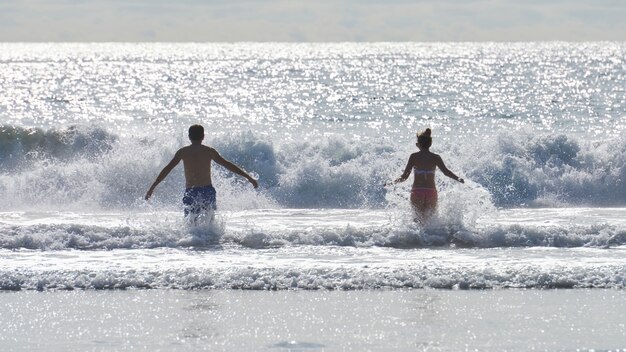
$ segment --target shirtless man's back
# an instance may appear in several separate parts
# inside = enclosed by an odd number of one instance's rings
[[[163,169],[145,195],[146,201],[151,197],[154,190],[159,183],[164,180],[171,171],[181,160],[183,161],[186,186],[185,194],[183,198],[183,202],[185,206],[185,215],[208,209],[216,209],[216,199],[215,190],[212,185],[211,170],[211,162],[214,161],[230,171],[240,175],[245,178],[256,188],[258,187],[257,181],[236,165],[225,159],[214,149],[202,144],[204,137],[204,130],[202,126],[198,125],[194,125],[189,128],[189,137],[191,141],[191,145],[182,148],[177,151],[172,159]]]

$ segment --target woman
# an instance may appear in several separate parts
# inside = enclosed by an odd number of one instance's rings
[[[429,151],[429,149],[432,143],[431,130],[427,129],[423,132],[417,134],[417,146],[419,151],[411,155],[402,176],[395,180],[394,183],[404,182],[409,176],[413,168],[414,174],[414,180],[411,192],[411,202],[416,212],[417,218],[416,220],[424,223],[433,215],[436,210],[437,204],[437,193],[434,174],[437,167],[447,176],[464,184],[464,180],[446,168],[442,159],[440,156]]]

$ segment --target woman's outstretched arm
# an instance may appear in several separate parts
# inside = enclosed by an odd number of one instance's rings
[[[442,173],[448,177],[453,179],[459,182],[464,183],[464,179],[460,178],[447,168],[444,163],[441,157],[437,156],[437,166],[442,172]]]
[[[393,182],[394,184],[397,183],[404,182],[410,175],[413,163],[412,158],[414,157],[412,156],[411,156],[408,161],[404,171],[402,175]]]

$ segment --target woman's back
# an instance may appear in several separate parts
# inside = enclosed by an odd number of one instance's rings
[[[414,178],[413,187],[424,188],[436,188],[435,183],[435,172],[438,162],[439,156],[427,150],[422,150],[412,154],[409,162],[413,169]]]

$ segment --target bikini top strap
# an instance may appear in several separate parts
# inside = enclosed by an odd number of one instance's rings
[[[415,167],[413,169],[415,174],[434,174],[435,172],[435,170],[429,170],[419,169]]]

